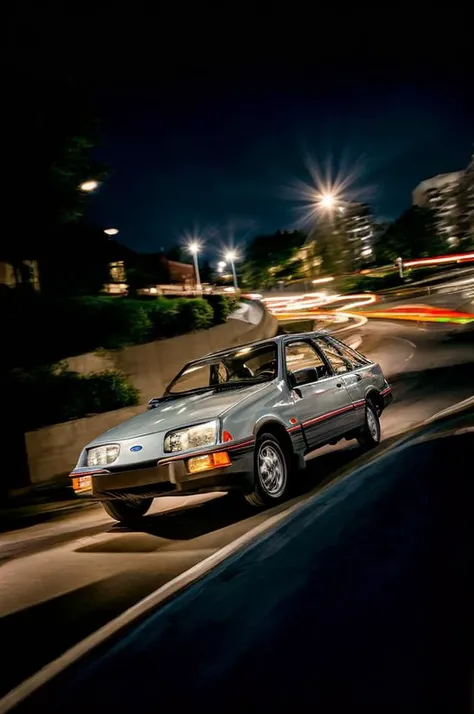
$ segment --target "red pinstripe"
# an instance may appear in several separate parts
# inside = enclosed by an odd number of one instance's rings
[[[365,407],[366,403],[365,399],[363,399],[352,403],[352,404],[330,412],[324,414],[287,429],[288,432],[292,432],[309,425],[323,421],[329,418],[349,411],[354,408],[354,409],[358,408]],[[380,396],[383,396],[387,394],[392,391],[390,386],[380,392]]]

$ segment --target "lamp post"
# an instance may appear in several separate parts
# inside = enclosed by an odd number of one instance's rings
[[[193,256],[195,273],[196,281],[196,287],[198,291],[202,291],[202,287],[200,277],[198,261],[198,255],[200,248],[200,244],[196,241],[192,241],[188,246],[189,251],[191,252]]]
[[[226,260],[230,262],[232,270],[233,277],[234,287],[237,292],[238,289],[238,284],[236,272],[235,267],[235,261],[237,257],[235,251],[228,251],[225,256]]]
[[[395,262],[397,265],[399,269],[399,276],[402,280],[404,277],[404,262],[402,257],[398,257]]]

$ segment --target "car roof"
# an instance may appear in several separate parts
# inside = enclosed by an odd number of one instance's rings
[[[200,361],[215,356],[220,356],[232,352],[250,347],[257,347],[267,345],[273,342],[278,343],[287,339],[302,339],[313,338],[320,335],[322,336],[327,334],[327,332],[323,330],[318,330],[316,331],[297,333],[283,334],[272,337],[246,343],[221,350],[208,353],[197,359],[191,361],[193,362]]]

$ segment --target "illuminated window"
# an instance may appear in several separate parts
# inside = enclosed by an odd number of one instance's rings
[[[117,283],[121,283],[125,282],[125,270],[124,261],[118,261],[109,264],[110,273],[111,281]]]

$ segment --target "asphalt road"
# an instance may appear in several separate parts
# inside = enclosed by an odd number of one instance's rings
[[[138,532],[114,525],[96,504],[48,523],[5,534],[0,537],[0,643],[9,656],[4,659],[0,681],[0,696],[52,659],[158,587],[234,540],[287,505],[267,511],[256,513],[224,496],[158,500]],[[438,411],[473,395],[474,341],[472,337],[451,334],[437,326],[421,327],[373,321],[363,327],[361,350],[381,363],[393,385],[395,401],[382,417],[384,443]],[[335,447],[327,447],[310,456],[297,500],[303,500],[361,457],[357,446],[342,442]]]

